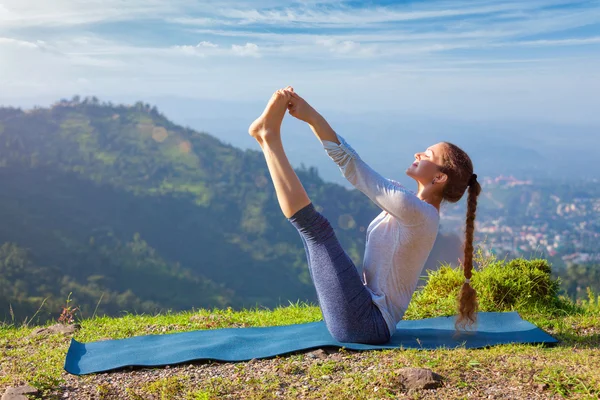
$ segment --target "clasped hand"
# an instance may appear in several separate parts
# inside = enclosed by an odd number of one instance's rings
[[[317,114],[316,110],[305,101],[302,97],[295,93],[292,87],[289,86],[282,90],[290,95],[290,97],[287,108],[290,115],[298,119],[308,123],[314,118]]]

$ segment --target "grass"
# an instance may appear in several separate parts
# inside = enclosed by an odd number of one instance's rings
[[[471,351],[463,348],[430,350],[402,349],[356,352],[343,349],[325,359],[311,359],[305,354],[293,354],[255,362],[229,363],[207,362],[173,366],[170,374],[141,382],[136,381],[136,371],[123,371],[103,375],[124,379],[125,388],[115,396],[115,386],[92,375],[77,377],[64,373],[63,364],[71,337],[58,334],[30,336],[36,327],[0,324],[0,394],[9,386],[28,383],[40,389],[42,398],[60,398],[61,386],[93,385],[96,398],[160,399],[275,398],[428,398],[572,398],[591,399],[600,397],[600,298],[590,291],[587,300],[576,304],[557,294],[558,284],[550,278],[550,269],[543,259],[523,260],[507,263],[487,259],[473,275],[472,284],[478,290],[481,311],[519,311],[522,317],[545,330],[562,342],[552,348],[536,345],[503,345]],[[150,316],[126,314],[118,318],[100,317],[78,320],[82,328],[73,336],[77,341],[88,342],[109,338],[116,339],[139,335],[158,334],[228,327],[269,326],[312,322],[322,320],[320,309],[316,305],[298,302],[272,309],[204,309]],[[414,319],[453,314],[458,288],[462,282],[461,271],[447,266],[429,275],[427,287],[415,294],[405,317]],[[429,368],[444,377],[444,386],[433,391],[408,392],[399,384],[397,370],[405,366]]]

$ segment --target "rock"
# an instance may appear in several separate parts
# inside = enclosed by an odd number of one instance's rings
[[[54,333],[71,334],[75,333],[75,332],[81,328],[82,327],[78,324],[72,324],[68,325],[62,324],[56,324],[50,327],[49,328],[50,332]]]
[[[34,330],[33,330],[29,336],[31,337],[39,335],[47,332],[48,331],[47,328],[38,328]]]
[[[327,352],[322,349],[319,349],[306,353],[306,357],[314,359],[324,359],[328,358],[328,356]]]
[[[549,388],[549,385],[545,383],[541,383],[536,385],[537,390],[540,391],[540,392],[545,390]]]
[[[49,327],[35,329],[29,336],[35,336],[50,333],[61,333],[66,335],[71,334],[80,329],[82,327],[78,324],[73,324],[67,325],[58,323]]]
[[[27,394],[37,394],[39,390],[29,385],[25,385],[18,387],[8,387],[6,391],[2,396],[1,400],[28,400],[28,397],[24,396]]]
[[[430,370],[425,368],[412,368],[402,368],[397,371],[398,373],[399,382],[407,389],[432,389],[440,387],[442,384],[442,377]]]

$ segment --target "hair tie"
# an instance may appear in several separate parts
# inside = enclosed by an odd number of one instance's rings
[[[468,278],[466,278],[465,281],[466,283],[470,283],[470,279]]]
[[[477,178],[477,174],[473,173],[471,176],[470,180],[469,181],[469,186],[473,185],[476,182]]]

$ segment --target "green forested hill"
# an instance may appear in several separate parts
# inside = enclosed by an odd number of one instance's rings
[[[316,297],[306,266],[304,250],[298,234],[280,212],[262,152],[235,148],[206,133],[198,132],[175,125],[154,108],[142,103],[131,106],[100,104],[95,98],[82,100],[75,98],[50,107],[25,111],[0,107],[0,303],[1,319],[11,319],[11,308],[17,320],[32,316],[45,301],[36,317],[56,316],[69,294],[84,316],[94,313],[114,315],[122,311],[149,312],[197,307],[250,307],[258,304],[269,307],[297,300],[315,301]],[[355,262],[360,263],[364,248],[364,230],[380,210],[361,193],[322,181],[315,169],[303,167],[297,171],[315,205],[327,215],[343,245]]]

